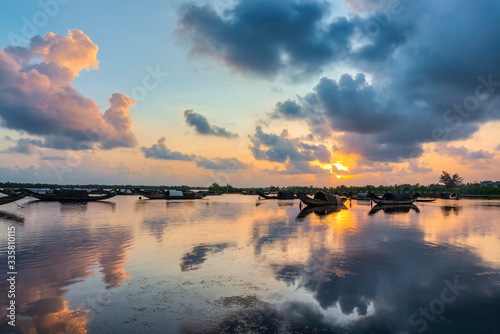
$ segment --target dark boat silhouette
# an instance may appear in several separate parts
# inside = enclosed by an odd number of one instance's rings
[[[257,191],[257,194],[264,199],[278,199],[282,200],[297,199],[298,197],[292,192],[283,191],[279,191],[276,196],[270,196],[263,193],[265,192],[261,191]]]
[[[305,205],[312,206],[336,205],[343,204],[346,200],[346,198],[343,198],[338,195],[334,195],[326,192],[317,192],[314,196],[314,198],[310,198],[310,197],[303,193],[298,193],[299,198]]]
[[[28,189],[25,189],[26,194],[30,196],[38,199],[42,201],[47,201],[70,202],[87,202],[103,200],[111,198],[117,195],[115,192],[108,192],[103,195],[91,195],[85,190],[63,189],[56,189],[52,192],[48,192],[44,194],[39,193],[32,191]]]
[[[168,199],[175,200],[200,199],[205,197],[202,193],[195,193],[191,191],[187,191],[181,190],[183,191],[170,190],[162,191],[164,190],[152,191],[145,191],[141,190],[139,193],[143,196],[149,199],[154,200],[159,199],[157,200],[163,199],[170,200]]]
[[[391,193],[387,193],[382,196],[384,197],[380,197],[372,193],[367,194],[376,204],[389,205],[400,205],[413,204],[416,200],[418,198],[419,194],[415,194],[414,196],[410,196],[407,194]]]

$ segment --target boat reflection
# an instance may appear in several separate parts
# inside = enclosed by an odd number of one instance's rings
[[[420,209],[415,205],[414,204],[396,205],[383,205],[377,204],[369,211],[368,215],[373,215],[380,211],[382,211],[386,214],[395,214],[408,213],[411,211],[415,211],[416,213],[420,213]]]
[[[315,206],[307,206],[301,210],[297,217],[298,220],[301,220],[313,213],[319,217],[325,217],[331,214],[336,212],[340,212],[342,210],[347,210],[347,207],[343,204],[341,205],[337,205]]]
[[[462,207],[458,206],[442,206],[441,209],[444,217],[448,217],[452,212],[455,216],[459,216],[458,215],[462,209]]]

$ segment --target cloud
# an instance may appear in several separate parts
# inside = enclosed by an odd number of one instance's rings
[[[61,149],[81,149],[81,147],[110,149],[117,147],[132,147],[136,145],[136,138],[131,129],[131,122],[129,118],[129,109],[135,102],[123,94],[116,93],[109,99],[110,107],[102,116],[97,105],[92,99],[84,97],[72,87],[72,83],[82,70],[98,69],[98,62],[96,58],[98,48],[81,30],[70,30],[67,37],[48,33],[44,37],[38,36],[33,37],[28,47],[8,47],[4,50],[0,50],[0,115],[2,127],[42,137],[40,146]]]
[[[453,158],[461,164],[475,163],[474,164],[480,163],[485,164],[489,163],[489,160],[494,159],[494,154],[487,151],[482,150],[482,149],[475,151],[470,150],[464,146],[457,147],[452,145],[441,145],[436,148],[436,152]]]
[[[423,155],[423,144],[469,139],[484,123],[500,119],[499,107],[500,69],[497,65],[500,57],[500,30],[494,29],[500,10],[500,2],[484,1],[479,7],[465,0],[460,0],[453,3],[405,1],[394,9],[389,2],[364,0],[359,2],[347,1],[353,12],[344,17],[336,17],[328,5],[319,1],[283,1],[273,2],[240,0],[220,14],[208,6],[184,5],[179,12],[179,33],[188,42],[192,53],[209,56],[236,70],[271,79],[281,74],[292,75],[295,79],[346,67],[350,71],[337,78],[322,77],[309,94],[278,102],[269,118],[306,120],[312,133],[322,139],[334,137],[341,151],[355,153],[372,162],[400,162]],[[255,147],[256,157],[284,161],[272,155],[275,150],[269,150],[267,158]],[[453,21],[443,25],[442,17],[454,17]]]
[[[211,6],[201,6],[191,3],[180,6],[177,34],[190,45],[191,54],[208,56],[242,72],[253,73],[266,77],[272,77],[282,72],[286,72],[296,78],[306,77],[321,71],[325,65],[337,59],[343,59],[346,50],[351,48],[350,39],[354,31],[354,24],[345,18],[338,18],[325,24],[330,8],[325,2],[313,1],[236,1],[234,6],[219,14]]]
[[[220,170],[237,170],[246,169],[250,166],[240,161],[236,158],[220,158],[218,157],[214,159],[208,159],[203,157],[199,157],[196,161],[197,166],[205,169]]]
[[[189,155],[185,154],[175,151],[173,151],[166,147],[165,143],[167,138],[163,137],[159,139],[157,144],[154,144],[150,147],[142,147],[141,150],[146,158],[158,159],[163,160],[170,160],[189,161],[193,161],[196,157],[196,155]]]
[[[227,131],[223,128],[216,126],[211,126],[206,117],[191,110],[187,110],[184,112],[184,116],[188,125],[195,128],[196,133],[204,135],[210,135],[224,137],[229,138],[233,138],[238,137],[238,134]]]
[[[9,147],[6,149],[0,152],[1,153],[12,153],[29,154],[33,154],[37,152],[39,147],[42,143],[40,140],[22,138],[18,140],[15,146]]]
[[[258,160],[264,160],[281,163],[285,164],[286,170],[281,170],[277,169],[273,170],[265,170],[272,174],[287,174],[291,175],[302,174],[317,174],[324,173],[325,170],[317,166],[313,166],[309,163],[318,160],[324,163],[330,162],[331,154],[325,145],[316,145],[303,142],[297,138],[290,138],[285,128],[279,136],[271,133],[265,133],[259,125],[254,135],[250,138],[252,145],[250,149],[254,157]]]

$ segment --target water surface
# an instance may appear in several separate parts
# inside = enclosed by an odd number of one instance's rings
[[[17,241],[17,333],[409,333],[500,333],[500,200],[438,200],[433,203],[418,203],[418,208],[371,211],[370,203],[353,201],[340,208],[301,213],[298,201],[258,200],[256,196],[224,195],[191,201],[139,200],[137,196],[117,196],[107,201],[81,204],[39,202],[27,197],[21,201],[0,207],[1,247],[2,269],[6,273],[7,228],[15,225]],[[1,332],[13,331],[4,321],[6,281],[2,280]]]

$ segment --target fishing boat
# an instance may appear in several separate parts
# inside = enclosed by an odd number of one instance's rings
[[[345,196],[344,199],[338,195],[334,195],[326,192],[317,192],[314,196],[314,198],[310,198],[310,197],[303,193],[298,193],[299,198],[305,205],[312,206],[336,205],[342,205],[346,200]]]
[[[44,194],[25,189],[26,194],[30,196],[38,199],[42,201],[74,202],[89,202],[94,201],[105,200],[116,196],[116,192],[107,192],[102,195],[95,195],[89,194],[87,190],[63,189],[56,189],[52,191],[46,191]]]
[[[258,195],[264,199],[274,199],[287,200],[299,198],[292,192],[282,191],[280,191],[276,194],[278,195],[272,196],[268,195],[264,194],[265,193],[261,191],[257,191]]]
[[[356,200],[371,201],[371,199],[368,195],[368,193],[358,193],[355,198]]]
[[[407,213],[411,210],[412,210],[418,213],[420,212],[419,208],[416,205],[412,204],[407,204],[389,205],[377,204],[370,210],[369,215],[372,215],[379,211],[382,211],[387,214]]]
[[[147,197],[149,199],[153,200],[158,199],[175,200],[198,199],[205,197],[201,194],[192,192],[192,191],[175,190],[171,190],[145,191],[141,190],[139,193],[143,196]]]
[[[10,193],[3,197],[0,197],[0,205],[8,204],[9,203],[14,202],[23,198],[27,195],[26,194],[22,192],[18,193]]]
[[[434,199],[417,199],[416,202],[432,202],[436,201],[435,197]]]
[[[387,193],[382,196],[384,197],[380,197],[372,193],[369,193],[369,197],[377,204],[388,205],[398,205],[413,204],[416,200],[418,198],[419,194],[415,194],[414,196],[410,196],[407,194],[391,193]]]

